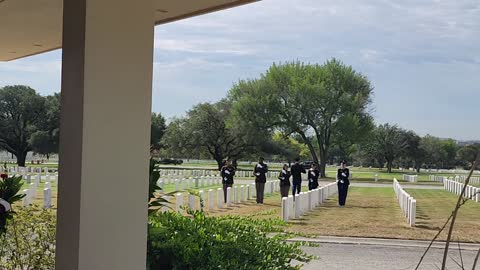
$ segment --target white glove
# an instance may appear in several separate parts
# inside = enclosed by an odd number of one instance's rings
[[[344,173],[342,173],[342,176],[346,177],[346,174]]]

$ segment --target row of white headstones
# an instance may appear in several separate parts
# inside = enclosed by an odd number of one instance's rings
[[[316,207],[322,204],[331,196],[339,192],[335,181],[328,184],[306,192],[302,192],[294,196],[290,195],[287,197],[282,198],[281,214],[281,218],[286,222],[294,218],[298,218],[302,216]]]
[[[175,211],[182,213],[185,209],[185,196],[187,196],[187,205],[189,209],[195,210],[199,210],[200,200],[205,202],[208,195],[208,210],[221,209],[225,207],[230,207],[234,204],[243,203],[255,197],[256,193],[255,184],[247,184],[245,185],[236,185],[232,187],[228,187],[227,190],[226,203],[225,200],[223,188],[217,188],[216,193],[214,189],[210,189],[207,191],[199,190],[199,196],[194,195],[187,192],[183,193],[175,193]],[[272,194],[280,191],[279,180],[273,180],[265,182],[265,194]],[[162,209],[166,211],[168,209]]]
[[[159,169],[160,174],[163,176],[167,176],[175,178],[184,177],[182,178],[192,177],[196,177],[218,175],[218,171],[208,170],[183,170],[177,169],[179,170],[173,169]],[[246,178],[254,177],[255,176],[253,171],[243,170],[237,170],[235,173],[235,177]],[[279,172],[275,171],[268,171],[266,177],[269,178],[276,178],[279,176]]]
[[[35,174],[27,174],[23,176],[23,177],[28,185],[28,189],[21,190],[24,195],[23,202],[23,206],[30,206],[37,197],[37,190],[42,180],[45,184],[42,190],[43,194],[43,208],[52,208],[52,184],[58,184],[58,175],[54,174],[55,175],[45,174],[47,175]]]
[[[58,182],[58,173],[53,173],[49,171],[49,168],[31,167],[19,167],[14,166],[6,168],[8,169],[0,168],[0,172],[9,174],[22,176],[28,185],[28,188],[21,191],[25,195],[23,199],[22,203],[24,207],[30,206],[37,197],[37,190],[43,180],[45,184],[43,190],[43,208],[52,208],[52,183],[57,184]]]
[[[429,180],[432,181],[443,183],[444,183],[445,180],[450,180],[458,182],[464,183],[467,177],[467,176],[460,175],[462,176],[456,175],[455,178],[451,177],[450,178],[443,176],[433,175],[429,175]],[[475,184],[480,184],[480,177],[471,177],[469,181],[471,181],[468,183]]]
[[[214,185],[221,185],[221,178],[217,176],[205,176],[176,179],[172,178],[170,174],[169,176],[161,176],[157,182],[157,186],[164,190],[166,184],[174,184],[174,191],[184,190],[192,188],[197,188]]]
[[[404,190],[397,180],[398,179],[394,179],[393,182],[393,188],[399,203],[400,207],[401,208],[404,215],[407,220],[407,222],[411,227],[415,226],[416,218],[416,200],[409,194]]]
[[[4,167],[0,167],[0,172],[3,173],[8,173],[22,175],[22,176],[27,174],[28,173],[42,173],[47,175],[50,173],[49,170],[54,170],[47,167],[42,168],[40,167],[26,167],[10,166],[12,167],[8,167],[5,169]]]
[[[443,184],[444,182],[444,189],[449,192],[453,193],[457,195],[460,195],[465,185],[464,183],[459,182],[452,179],[447,179],[445,178]],[[476,202],[480,202],[480,188],[469,185],[468,184],[465,190],[464,197],[464,198],[469,199]]]
[[[418,176],[419,175],[411,175],[403,174],[403,180],[409,182],[417,182]]]

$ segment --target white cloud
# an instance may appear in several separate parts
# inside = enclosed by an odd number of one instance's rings
[[[189,39],[167,39],[157,38],[155,41],[155,48],[158,49],[168,51],[174,51],[191,53],[206,54],[220,54],[243,55],[249,55],[257,53],[254,48],[250,48],[246,43],[245,45],[242,41],[238,41],[227,39],[223,39],[207,37],[203,38],[205,39],[194,38],[193,37]]]

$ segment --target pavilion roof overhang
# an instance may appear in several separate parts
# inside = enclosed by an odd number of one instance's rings
[[[62,48],[62,26],[63,0],[0,0],[0,61],[8,61],[57,49]],[[254,2],[259,0],[154,0],[155,18],[156,24],[162,24],[195,16]]]

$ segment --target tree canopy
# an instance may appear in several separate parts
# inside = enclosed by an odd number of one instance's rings
[[[191,109],[184,118],[174,119],[170,124],[165,135],[164,142],[170,153],[174,152],[187,154],[190,156],[195,155],[201,155],[206,153],[216,160],[219,169],[222,167],[224,158],[238,159],[255,150],[254,145],[258,144],[257,135],[254,130],[238,122],[231,118],[231,104],[226,99],[216,103],[202,103],[198,104]]]
[[[43,128],[47,112],[45,98],[37,94],[35,90],[27,86],[16,85],[14,86],[6,86],[0,89],[0,147],[15,155],[19,166],[25,166],[25,161],[27,153],[33,149],[30,143],[31,135]]]
[[[167,127],[166,124],[165,118],[159,113],[152,113],[151,120],[151,150],[159,150],[163,147],[162,143],[162,139],[165,133]]]
[[[257,79],[241,81],[235,85],[229,93],[229,97],[233,102],[234,114],[245,122],[250,123],[259,128],[280,131],[287,135],[297,134],[307,146],[313,161],[319,163],[322,177],[325,177],[325,167],[328,159],[330,147],[334,144],[344,148],[364,138],[373,126],[372,119],[369,109],[373,88],[366,77],[336,59],[332,59],[323,65],[294,62],[271,66],[267,72]]]

